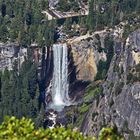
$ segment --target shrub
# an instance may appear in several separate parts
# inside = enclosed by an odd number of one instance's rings
[[[92,99],[95,98],[100,94],[102,93],[102,88],[100,87],[88,87],[87,92],[84,96],[83,99],[84,102],[87,103],[94,100]]]
[[[75,130],[72,131],[71,129],[66,129],[63,127],[59,128],[49,129],[43,130],[45,129],[39,128],[37,131],[34,127],[34,124],[31,119],[27,119],[23,117],[21,120],[20,118],[20,120],[14,117],[5,117],[5,118],[4,122],[0,125],[0,140],[97,140],[95,137],[91,138],[83,136],[82,133],[79,132]],[[100,133],[99,138],[99,140],[125,140],[117,133],[116,129],[110,128],[103,128]]]
[[[99,140],[124,140],[124,138],[118,134],[117,129],[115,128],[103,128],[100,133],[99,136]]]
[[[4,122],[0,125],[0,140],[95,140],[95,138],[91,138],[85,137],[80,133],[79,132],[70,130],[71,129],[66,130],[66,129],[62,127],[60,128],[49,129],[43,130],[45,129],[40,128],[37,130],[35,130],[34,125],[34,123],[30,120],[32,119],[27,119],[23,117],[21,120],[17,119],[14,117],[8,118],[10,117],[6,117]]]
[[[84,113],[88,111],[90,106],[84,103],[80,108],[79,112],[82,113]]]

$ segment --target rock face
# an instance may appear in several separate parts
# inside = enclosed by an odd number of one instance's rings
[[[94,55],[93,48],[89,47],[91,46],[88,47],[89,43],[88,45],[88,42],[83,42],[80,44],[74,44],[73,48],[72,46],[73,50],[72,49],[73,54],[74,62],[77,67],[77,79],[80,80],[93,80],[97,72],[97,69],[96,64],[94,59]]]
[[[104,126],[117,126],[118,130],[124,135],[126,139],[130,140],[134,139],[139,136],[140,136],[140,67],[139,63],[140,61],[139,57],[140,51],[140,30],[138,30],[130,34],[125,43],[122,42],[121,39],[114,40],[114,55],[111,62],[110,67],[108,71],[107,77],[103,85],[102,84],[103,89],[103,93],[100,96],[98,100],[96,98],[93,102],[92,108],[89,111],[81,128],[84,134],[93,135],[98,135],[100,129]]]
[[[99,52],[98,49],[99,45],[103,50],[104,46],[102,42],[104,42],[104,36],[108,35],[106,34],[108,33],[102,33],[104,34],[100,34],[100,37],[98,34],[92,35],[88,38],[84,40],[79,41],[81,42],[74,43],[71,45],[73,57],[74,63],[75,64],[77,73],[76,78],[79,80],[89,81],[93,81],[97,73],[97,66],[100,60],[106,61],[106,53],[104,52]],[[102,36],[103,38],[101,38]]]
[[[54,7],[58,4],[59,0],[49,0],[49,7]]]
[[[24,56],[25,58],[27,54],[27,49],[23,48],[20,48],[19,45],[15,44],[2,44],[1,42],[0,47],[0,70],[3,70],[7,67],[10,71],[12,68],[13,63],[16,59],[17,60],[19,65],[21,65],[24,60]]]

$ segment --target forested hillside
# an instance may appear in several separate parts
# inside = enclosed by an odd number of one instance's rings
[[[47,17],[43,14],[42,13],[43,10],[47,9],[48,5],[48,4],[47,0],[41,0],[43,1],[37,0],[33,1],[21,0],[12,0],[14,1],[6,0],[2,0],[4,1],[0,1],[1,12],[0,17],[0,41],[2,42],[6,42],[8,41],[13,42],[17,42],[22,46],[26,47],[30,45],[32,43],[38,43],[39,46],[48,45],[52,43],[53,41],[53,35],[55,27],[55,22],[53,21],[49,22],[47,21]]]
[[[1,85],[0,100],[0,122],[2,122],[5,115],[14,116],[18,116],[16,117],[21,118],[23,116],[25,116],[31,118],[36,122],[36,126],[38,126],[42,125],[42,118],[41,118],[44,114],[44,107],[39,105],[39,94],[40,96],[38,83],[37,76],[37,66],[34,62],[33,64],[32,58],[28,58],[22,65],[20,69],[18,71],[18,64],[16,61],[14,64],[13,69],[12,71],[8,71],[8,69],[5,69],[5,71],[0,73],[0,81]]]

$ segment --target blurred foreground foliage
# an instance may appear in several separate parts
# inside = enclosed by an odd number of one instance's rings
[[[83,136],[80,132],[68,129],[66,131],[66,129],[62,127],[60,128],[48,129],[44,130],[43,128],[39,128],[38,130],[35,129],[34,124],[31,119],[27,119],[23,117],[21,120],[20,118],[20,120],[15,117],[5,117],[5,118],[4,122],[0,125],[0,140],[98,140],[94,137],[91,138]],[[99,136],[99,140],[124,140],[111,128],[106,128],[102,129]]]

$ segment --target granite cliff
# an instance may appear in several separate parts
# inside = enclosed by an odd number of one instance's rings
[[[117,127],[120,132],[124,135],[126,139],[130,140],[139,139],[140,133],[140,92],[139,94],[140,85],[139,81],[140,77],[140,63],[139,65],[140,60],[139,56],[140,52],[140,30],[136,30],[136,31],[130,34],[126,41],[122,42],[122,41],[121,37],[116,39],[115,37],[113,49],[114,47],[114,53],[105,80],[102,84],[102,92],[99,96],[99,98],[93,100],[92,106],[87,113],[83,123],[81,127],[82,132],[86,134],[87,135],[91,135],[95,134],[98,135],[99,130],[104,126],[112,126]]]

